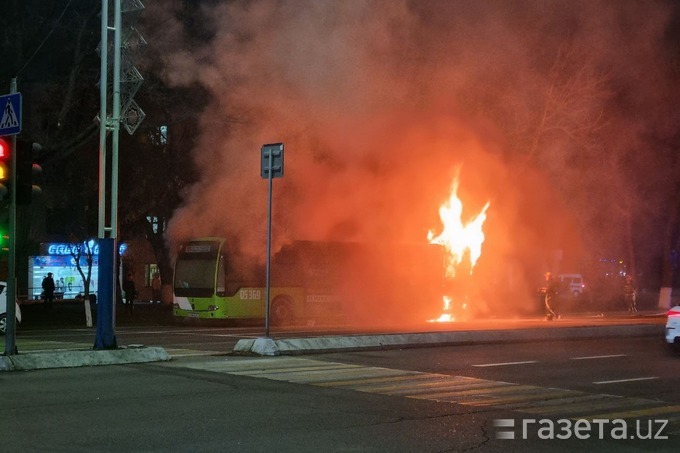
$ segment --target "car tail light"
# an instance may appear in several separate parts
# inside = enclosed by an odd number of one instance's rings
[[[680,309],[674,308],[667,312],[667,316],[670,318],[671,317],[680,317]]]

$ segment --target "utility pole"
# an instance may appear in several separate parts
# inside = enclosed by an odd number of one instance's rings
[[[125,42],[122,41],[123,12],[135,18],[144,8],[140,0],[110,0],[114,3],[113,20],[113,27],[109,27],[109,0],[102,0],[101,29],[100,102],[99,185],[98,234],[100,244],[99,267],[99,309],[97,323],[97,337],[95,341],[95,349],[105,349],[116,348],[115,329],[115,308],[117,287],[116,283],[118,250],[118,212],[119,138],[121,123],[131,136],[146,115],[132,99],[144,80],[131,63],[133,53],[147,44],[132,25],[127,25]],[[108,113],[108,72],[109,50],[113,51],[111,114]],[[107,182],[110,183],[109,200],[110,206],[108,227],[106,220]],[[111,132],[110,175],[107,169],[109,154],[107,150],[107,134]],[[109,43],[109,31],[113,31],[113,43],[110,49]],[[126,65],[122,66],[122,55],[124,49]],[[121,87],[125,88],[121,93]]]

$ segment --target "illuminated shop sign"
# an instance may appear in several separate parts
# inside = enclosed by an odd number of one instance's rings
[[[44,244],[45,250],[47,255],[71,255],[78,252],[76,245],[71,243],[48,243]],[[90,241],[89,246],[94,256],[99,254],[99,245],[94,241]],[[121,243],[119,246],[119,254],[123,255],[127,248],[127,244]],[[87,250],[88,243],[84,242],[82,251],[83,255]]]

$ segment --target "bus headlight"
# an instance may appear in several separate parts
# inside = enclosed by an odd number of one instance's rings
[[[216,305],[209,305],[208,307],[208,311],[216,311],[220,308]]]

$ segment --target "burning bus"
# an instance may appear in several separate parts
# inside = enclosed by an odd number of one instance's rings
[[[441,310],[444,270],[444,251],[441,246],[432,244],[371,244],[351,242],[311,241],[295,241],[284,246],[271,258],[270,311],[271,320],[274,325],[286,325],[309,321],[357,325],[402,325],[419,323],[438,315]],[[173,288],[174,292],[173,315],[178,318],[215,319],[264,319],[266,307],[265,269],[257,269],[246,272],[240,267],[238,258],[230,253],[225,238],[198,238],[181,243],[176,261]]]
[[[337,241],[294,241],[284,246],[272,257],[270,287],[270,316],[274,325],[283,325],[308,321],[357,325],[412,325],[430,321],[456,321],[454,314],[466,309],[470,277],[481,252],[484,236],[482,229],[489,203],[469,222],[462,221],[462,202],[457,194],[459,179],[456,173],[448,197],[438,209],[443,228],[437,236],[431,229],[425,242],[414,244],[341,242]],[[225,238],[209,237],[187,240],[179,246],[174,273],[174,316],[178,318],[215,319],[264,319],[266,307],[266,280],[264,267],[245,268],[242,258],[232,252]]]

